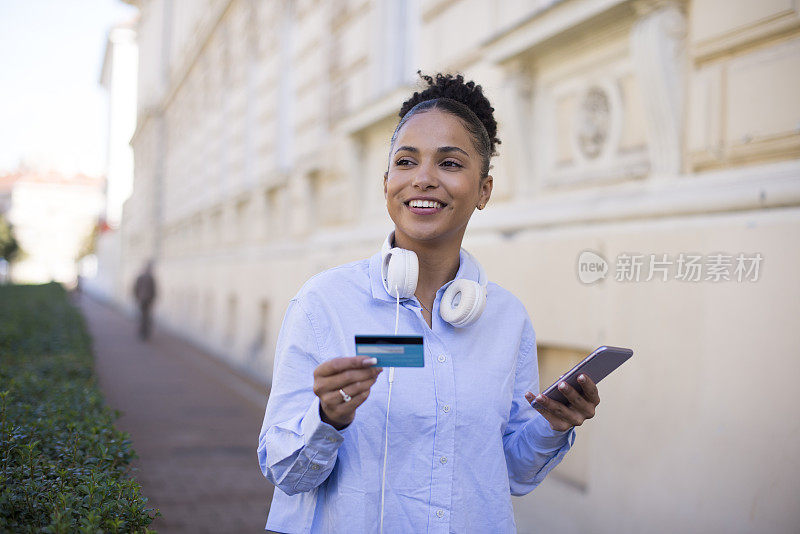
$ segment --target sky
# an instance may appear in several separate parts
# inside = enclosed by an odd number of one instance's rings
[[[135,17],[137,10],[119,0],[0,0],[0,174],[16,169],[22,161],[35,168],[59,170],[68,174],[78,172],[96,176],[104,174],[106,162],[107,118],[108,96],[99,83],[107,33],[110,27]]]

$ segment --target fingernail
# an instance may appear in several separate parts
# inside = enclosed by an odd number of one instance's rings
[[[537,402],[543,403],[544,401],[544,396],[540,394],[536,398]]]
[[[561,382],[558,387],[562,390],[566,389],[566,384],[565,382]]]
[[[585,375],[581,374],[578,378],[579,381],[581,382],[585,382],[586,380],[586,379]]]
[[[363,361],[362,364],[364,366],[376,365],[378,361],[377,358],[373,357],[372,358],[368,358]]]

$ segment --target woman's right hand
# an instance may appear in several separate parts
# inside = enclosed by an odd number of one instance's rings
[[[314,370],[314,383],[313,390],[320,400],[320,416],[323,421],[331,425],[339,431],[351,423],[355,416],[355,411],[368,397],[370,389],[383,369],[379,367],[374,367],[376,360],[371,357],[351,357],[335,358],[322,363]],[[346,401],[340,390],[349,396],[350,400]]]

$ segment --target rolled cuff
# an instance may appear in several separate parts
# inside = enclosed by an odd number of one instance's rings
[[[278,486],[289,495],[296,493],[309,491],[318,486],[329,476],[335,465],[339,448],[344,440],[344,434],[328,424],[321,421],[319,413],[319,400],[316,396],[314,401],[305,414],[300,424],[304,445],[300,450],[284,483]]]
[[[571,447],[575,439],[575,431],[574,427],[564,431],[553,430],[549,423],[541,414],[537,413],[531,422],[527,425],[526,432],[528,441],[532,444],[535,449],[543,453],[554,452],[559,450],[565,447],[564,454]]]
[[[343,441],[346,433],[349,426],[339,431],[329,424],[322,421],[320,417],[320,402],[319,398],[315,396],[312,404],[307,411],[302,420],[301,425],[301,431],[304,438],[305,445],[312,448],[317,452],[323,454],[335,454]]]

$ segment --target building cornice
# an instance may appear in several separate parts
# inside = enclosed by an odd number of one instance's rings
[[[630,3],[629,0],[582,0],[571,2],[559,1],[533,13],[528,17],[509,27],[503,28],[483,41],[481,45],[484,52],[484,59],[491,63],[502,64],[530,50],[576,26],[596,17],[614,8]]]
[[[524,198],[497,206],[495,210],[473,220],[470,227],[472,234],[498,232],[509,235],[525,230],[588,224],[651,220],[675,217],[698,216],[800,206],[800,182],[796,179],[800,172],[800,160],[697,173],[690,176],[678,175],[667,178],[629,182],[610,187],[594,188],[538,195],[534,198]]]
[[[160,117],[162,114],[162,110],[158,107],[148,107],[139,111],[137,115],[136,126],[129,143],[132,147],[147,123],[150,119]]]
[[[401,85],[381,96],[357,110],[349,113],[338,122],[337,129],[347,135],[356,136],[378,123],[397,114],[399,110],[398,102],[401,102],[407,98],[410,91],[414,90],[413,86],[409,85]]]

